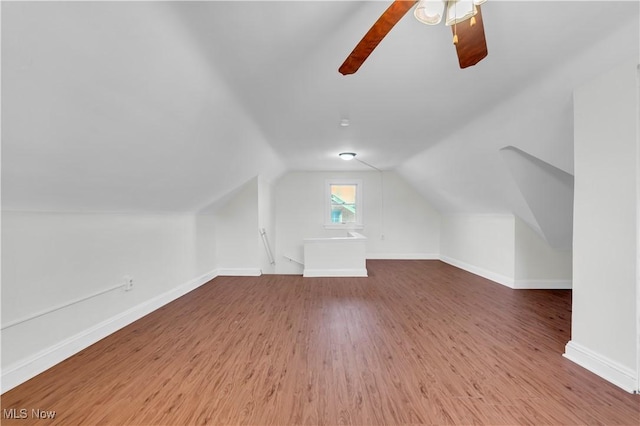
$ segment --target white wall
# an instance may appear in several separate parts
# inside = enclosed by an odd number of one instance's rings
[[[443,261],[512,288],[529,288],[564,289],[571,288],[571,268],[572,256],[570,251],[554,249],[522,220],[512,215],[491,215],[454,214],[442,216],[441,257]]]
[[[3,390],[58,362],[63,351],[67,356],[120,327],[140,313],[139,306],[155,310],[164,301],[206,281],[195,283],[203,274],[213,275],[215,262],[213,244],[215,236],[211,218],[191,215],[93,214],[2,212],[2,325],[122,283],[125,274],[134,278],[134,291],[116,290],[15,326],[2,330],[2,354]]]
[[[638,339],[637,308],[637,281],[638,147],[638,80],[637,59],[619,66],[589,83],[578,88],[574,93],[575,155],[575,179],[573,264],[574,278],[572,324],[572,337],[566,348],[566,356],[628,390],[638,389],[637,345]]]
[[[264,228],[267,233],[267,238],[273,254],[275,247],[275,210],[273,196],[273,187],[269,180],[261,176],[256,176],[230,192],[217,202],[209,206],[204,210],[213,215],[215,234],[215,247],[216,269],[220,275],[258,275],[262,273],[269,274],[275,272],[275,266],[271,264],[264,246],[259,230]]]
[[[367,258],[437,258],[439,251],[439,239],[440,215],[422,197],[394,172],[383,172],[383,182],[380,173],[375,171],[366,172],[290,172],[281,177],[275,184],[276,216],[276,273],[301,274],[303,269],[301,265],[285,260],[284,255],[303,261],[303,238],[347,235],[345,231],[327,230],[323,227],[325,207],[325,179],[338,178],[362,179],[364,228],[358,231],[367,237]],[[381,194],[384,186],[384,198]]]
[[[261,244],[259,229],[258,200],[258,178],[254,177],[236,190],[226,203],[215,212],[216,250],[217,270],[224,275],[260,275]]]
[[[214,267],[217,263],[216,258],[216,236],[215,217],[212,215],[197,215],[194,217],[195,223],[195,241],[196,247],[195,260],[195,274],[197,276],[211,272]]]
[[[542,237],[523,221],[516,217],[515,222],[515,288],[558,288],[567,289],[572,287],[572,251],[552,248]]]
[[[443,216],[442,221],[441,252],[441,258],[446,262],[502,284],[512,287],[514,282],[515,266],[515,219],[513,215],[485,215],[454,214]]]
[[[260,175],[258,178],[258,223],[259,229],[264,229],[268,245],[275,262],[275,239],[276,235],[275,230],[275,197],[273,185],[270,181]],[[263,274],[271,274],[275,273],[275,264],[271,263],[263,242],[261,241],[259,249],[259,263]]]

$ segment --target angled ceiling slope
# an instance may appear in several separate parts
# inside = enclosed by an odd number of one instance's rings
[[[2,87],[3,91],[2,162],[2,203],[4,209],[21,210],[190,212],[199,210],[255,175],[276,176],[284,170],[284,165],[261,130],[211,64],[207,63],[169,4],[146,2],[3,2],[2,7]]]
[[[500,153],[505,161],[512,176],[536,221],[531,228],[540,230],[543,238],[554,248],[567,250],[571,249],[573,241],[573,199],[574,179],[572,175],[513,146],[501,148]]]
[[[633,13],[612,32],[594,42],[587,48],[561,60],[554,68],[541,75],[510,97],[481,112],[472,120],[454,129],[451,134],[405,161],[397,168],[398,172],[415,187],[442,213],[509,213],[518,215],[542,235],[543,224],[537,225],[537,219],[502,156],[500,149],[506,146],[513,146],[560,170],[569,175],[573,174],[573,89],[587,82],[624,61],[631,59],[639,62],[640,41],[637,36],[640,32],[639,3],[627,3],[622,6],[629,6]],[[565,241],[567,236],[552,235],[547,226],[547,239]],[[566,245],[558,241],[559,246]]]

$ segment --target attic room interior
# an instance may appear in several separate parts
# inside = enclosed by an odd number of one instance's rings
[[[114,424],[640,424],[640,184],[640,1],[272,1],[1,2],[1,402],[3,423]]]

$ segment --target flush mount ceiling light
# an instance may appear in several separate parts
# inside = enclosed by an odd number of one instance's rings
[[[356,153],[350,152],[343,152],[339,154],[338,154],[340,158],[346,161],[354,159],[356,157]]]
[[[371,168],[380,172],[382,172],[382,170],[364,161],[357,158],[356,157],[356,153],[350,152],[343,152],[339,154],[338,154],[340,158],[346,161],[352,160],[354,159],[358,162]]]

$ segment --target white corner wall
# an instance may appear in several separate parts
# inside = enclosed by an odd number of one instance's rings
[[[246,275],[253,276],[261,274],[261,243],[259,231],[259,202],[258,195],[259,191],[258,176],[248,181],[241,187],[227,200],[226,204],[217,209],[215,213],[216,245],[216,251],[217,269],[220,275]]]
[[[575,90],[574,97],[575,152],[575,181],[573,263],[574,280],[573,291],[572,336],[566,347],[565,356],[628,391],[639,390],[638,365],[639,326],[638,321],[638,188],[639,165],[638,154],[639,135],[638,131],[640,111],[638,97],[638,64],[637,58],[618,67]]]
[[[487,215],[451,214],[442,217],[441,259],[448,263],[491,280],[510,287],[514,287],[515,263],[515,219],[513,215]]]
[[[194,228],[195,232],[195,244],[196,250],[194,262],[195,262],[195,275],[197,276],[211,272],[216,264],[216,230],[215,217],[212,215],[196,215],[194,218],[195,224]]]
[[[520,218],[515,217],[515,288],[538,289],[572,289],[572,251],[554,248]]]
[[[306,238],[346,236],[346,231],[324,229],[325,195],[325,180],[335,178],[361,179],[363,183],[363,208],[364,228],[357,231],[367,237],[366,257],[370,259],[438,259],[440,239],[440,215],[419,194],[394,172],[365,172],[290,172],[281,177],[275,185],[276,223],[276,272],[283,274],[302,274],[304,268],[297,261],[302,262],[304,258],[303,241]]]
[[[129,292],[119,289],[2,330],[2,392],[8,390],[128,324],[215,277],[214,229],[211,217],[182,215],[111,214],[2,212],[2,323],[4,327],[18,320],[123,283],[125,274],[133,277],[134,289]]]
[[[571,289],[571,252],[554,249],[524,222],[519,218],[512,215],[453,214],[442,216],[441,259],[448,263],[514,289]]]
[[[272,258],[270,259],[264,242],[261,237],[259,252],[259,263],[263,274],[275,274],[275,264],[270,263],[273,259],[275,263],[275,214],[274,191],[272,183],[264,177],[260,176],[258,178],[258,224],[259,230],[264,230],[266,242],[271,253]]]

